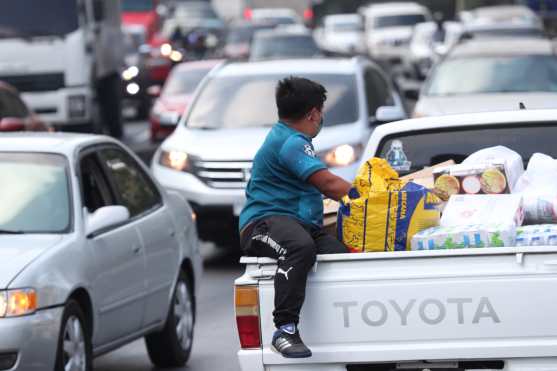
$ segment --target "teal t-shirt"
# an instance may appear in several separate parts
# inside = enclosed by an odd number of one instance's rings
[[[323,198],[319,190],[307,182],[308,178],[317,171],[327,168],[315,154],[311,138],[302,133],[291,128],[284,123],[279,122],[274,125],[254,159],[251,178],[246,189],[246,204],[240,215],[240,230],[252,221],[274,215],[282,215],[291,216],[308,225],[323,227]]]

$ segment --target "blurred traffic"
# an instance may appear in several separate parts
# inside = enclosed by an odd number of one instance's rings
[[[125,154],[126,160],[159,197],[157,203],[163,208],[183,204],[188,223],[196,225],[200,240],[212,242],[219,248],[238,249],[238,216],[245,202],[244,191],[250,178],[253,157],[277,118],[274,97],[276,82],[289,75],[302,76],[322,83],[329,93],[324,109],[324,129],[314,142],[317,156],[336,174],[349,181],[353,180],[371,135],[378,126],[403,119],[465,113],[557,108],[557,62],[555,38],[557,34],[557,0],[423,0],[414,2],[354,0],[56,0],[21,0],[4,2],[0,16],[0,133],[17,131],[72,132],[109,135],[129,146],[146,164],[140,164],[117,140],[83,139],[83,143],[109,144]],[[105,184],[92,201],[67,198],[66,203],[83,201],[87,214],[79,207],[67,224],[75,223],[79,238],[86,238],[87,226],[102,207],[112,207],[113,226],[134,216],[115,209],[119,197],[110,202],[112,184]],[[17,166],[30,165],[38,147],[58,145],[47,138],[56,134],[61,142],[79,141],[69,134],[43,133],[29,138],[42,143],[35,148],[9,148],[27,153]],[[166,330],[151,323],[118,333],[120,345],[145,334],[154,328],[159,335]],[[186,362],[192,345],[187,343],[167,365],[181,366]],[[81,177],[73,194],[80,195],[79,187],[98,186],[99,179],[84,183]],[[109,350],[115,347],[107,340],[83,344]],[[89,175],[94,178],[101,169],[111,165],[90,164]],[[68,169],[68,164],[57,157],[53,160],[59,169]],[[194,292],[187,291],[179,300],[193,300]],[[169,308],[156,312],[159,323]],[[81,161],[72,157],[68,161],[79,168]],[[152,354],[155,365],[166,363]],[[12,136],[23,144],[25,136]],[[95,207],[89,207],[88,202],[101,202]],[[175,243],[193,245],[184,239]],[[6,149],[0,145],[0,159]],[[93,357],[86,352],[79,356]]]

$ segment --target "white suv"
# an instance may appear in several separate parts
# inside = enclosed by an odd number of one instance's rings
[[[321,133],[314,141],[317,152],[334,173],[350,180],[354,177],[360,156],[374,126],[380,123],[396,120],[406,116],[400,97],[394,90],[388,78],[375,64],[364,58],[347,59],[306,59],[224,64],[211,71],[198,89],[189,111],[179,124],[175,132],[165,141],[153,157],[152,170],[155,176],[165,187],[180,192],[191,204],[197,213],[200,238],[220,244],[235,244],[237,240],[237,218],[245,202],[245,187],[250,178],[252,161],[272,125],[278,121],[274,92],[279,79],[293,75],[305,77],[322,83],[328,91],[328,98],[324,108],[325,126]]]

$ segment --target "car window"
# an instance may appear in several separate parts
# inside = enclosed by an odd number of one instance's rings
[[[394,104],[392,97],[391,90],[385,79],[375,70],[371,68],[365,70],[364,76],[365,86],[368,114],[370,117],[374,117],[378,108],[382,106]]]
[[[313,57],[321,54],[320,50],[311,35],[285,35],[287,36],[255,37],[252,44],[251,51],[251,59],[257,59],[287,58],[296,57]]]
[[[100,151],[100,157],[112,185],[121,205],[127,207],[132,217],[142,214],[156,207],[162,203],[162,198],[158,191],[152,182],[133,158],[123,151],[116,148],[107,148]]]
[[[105,175],[100,164],[96,153],[92,153],[82,158],[80,162],[80,186],[83,199],[83,204],[88,210],[91,213],[102,207],[115,204],[115,200],[109,186]]]
[[[437,96],[444,96],[466,94],[528,92],[557,92],[557,61],[554,56],[544,55],[529,55],[527,56],[495,56],[460,58],[449,59],[438,66],[434,71],[430,80],[425,89],[426,95]]]
[[[495,126],[471,127],[430,131],[406,132],[392,135],[384,139],[380,144],[376,153],[365,154],[364,158],[374,156],[385,158],[397,140],[402,145],[402,149],[411,165],[409,172],[420,170],[427,166],[431,166],[451,159],[459,163],[474,152],[484,148],[500,145],[508,147],[521,155],[526,165],[533,153],[539,152],[557,158],[557,148],[554,143],[554,139],[557,135],[557,122],[543,125],[532,123],[521,123],[516,125],[508,126],[499,125]]]
[[[192,94],[204,77],[210,72],[212,67],[207,68],[197,68],[189,70],[183,70],[175,69],[168,78],[162,91],[161,96],[171,96],[184,94]]]
[[[405,15],[399,15],[385,16],[377,17],[374,24],[375,28],[379,29],[380,28],[396,27],[403,26],[412,26],[419,23],[425,22],[427,20],[423,14],[407,14]]]
[[[215,129],[220,128],[237,128],[271,126],[278,120],[275,98],[275,89],[278,81],[287,76],[283,74],[247,74],[238,76],[217,76],[207,82],[192,106],[186,123],[188,127],[193,128]],[[327,99],[324,106],[324,126],[330,126],[356,122],[359,116],[358,98],[355,75],[351,74],[323,74],[312,73],[303,75],[303,77],[319,82],[327,89]],[[256,106],[252,102],[257,102]]]
[[[19,118],[24,118],[28,116],[29,112],[27,108],[21,99],[16,95],[9,91],[5,90],[0,90],[0,118],[10,117]]]
[[[2,182],[2,190],[0,194],[0,230],[19,231],[25,233],[65,233],[71,229],[71,200],[68,176],[68,168],[67,159],[60,155],[44,153],[24,153],[0,152],[0,171]]]

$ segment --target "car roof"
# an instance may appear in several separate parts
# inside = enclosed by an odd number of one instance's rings
[[[393,2],[387,3],[373,4],[363,8],[363,12],[367,15],[379,16],[394,15],[410,13],[420,13],[418,14],[428,13],[427,8],[417,3],[413,2]]]
[[[470,12],[471,18],[493,18],[494,20],[501,19],[501,18],[506,19],[510,17],[515,17],[528,16],[535,17],[535,13],[529,8],[525,6],[521,5],[499,5],[497,6],[489,6],[476,8],[466,12]]]
[[[277,37],[298,36],[304,36],[313,37],[310,31],[306,29],[301,28],[283,27],[278,27],[273,29],[267,29],[257,30],[254,35],[255,38],[270,38]]]
[[[495,37],[491,38],[485,38],[468,40],[461,43],[454,47],[447,59],[464,57],[485,56],[501,56],[524,55],[555,55],[555,49],[550,39],[530,37],[504,38],[503,39]]]
[[[64,133],[28,132],[15,132],[13,133],[3,133],[0,137],[0,152],[24,152],[47,153],[52,153],[64,155],[70,158],[74,157],[75,149],[85,146],[98,143],[117,143],[117,141],[108,136],[88,134]]]
[[[355,13],[351,13],[349,14],[334,14],[328,15],[324,17],[324,23],[327,24],[333,24],[338,22],[341,23],[349,21],[347,22],[359,22],[361,21],[361,17],[359,14]]]
[[[203,60],[195,61],[183,62],[175,66],[174,70],[181,72],[189,71],[199,69],[209,69],[214,67],[224,62],[226,60],[216,59],[209,60]]]
[[[265,61],[247,62],[235,62],[227,64],[213,73],[222,76],[262,75],[274,74],[283,74],[287,75],[298,74],[353,74],[358,68],[358,63],[357,58],[348,59],[316,58],[309,58],[307,59],[289,59]]]

